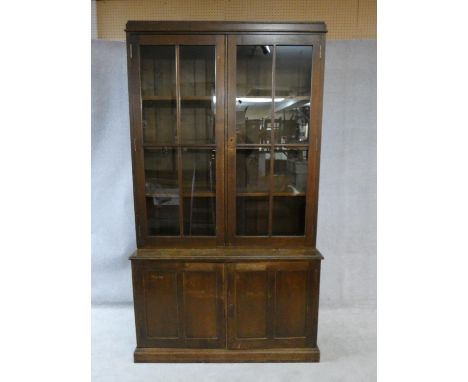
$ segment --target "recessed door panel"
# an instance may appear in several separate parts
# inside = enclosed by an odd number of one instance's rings
[[[267,334],[267,330],[268,282],[267,273],[263,271],[238,271],[235,276],[235,309],[236,337],[241,338],[266,338]]]
[[[176,272],[169,272],[149,271],[144,273],[145,305],[146,314],[145,319],[147,327],[147,334],[149,338],[179,338],[179,310],[177,298],[177,276]],[[160,308],[164,305],[164,309]]]
[[[217,273],[208,271],[209,272],[184,272],[183,276],[185,317],[185,334],[187,338],[201,338],[216,339],[218,334],[217,311]]]
[[[307,285],[307,280],[308,276],[307,269],[303,271],[277,271],[275,275],[275,337],[279,338],[282,337],[287,338],[298,337],[296,338],[306,337],[306,319],[308,294]]]
[[[313,329],[317,319],[318,292],[313,292],[318,288],[320,264],[315,261],[273,261],[269,262],[245,262],[226,265],[228,266],[228,347],[234,349],[276,348],[285,347],[313,347],[316,343],[316,334]]]
[[[225,329],[226,325],[224,295],[224,264],[149,260],[132,261],[134,288],[134,294],[138,347],[199,348],[225,348]]]

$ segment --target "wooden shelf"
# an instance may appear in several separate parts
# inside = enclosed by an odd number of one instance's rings
[[[181,101],[211,101],[213,100],[213,96],[208,95],[206,96],[181,96]]]
[[[269,196],[269,192],[238,192],[237,195],[237,197],[262,197]]]
[[[142,100],[145,101],[176,101],[176,97],[174,96],[142,96]]]
[[[177,100],[176,96],[151,96],[147,95],[149,96],[142,96],[142,100],[145,101],[175,101]],[[182,96],[180,97],[181,101],[211,101],[213,100],[213,96]]]
[[[214,149],[216,148],[216,144],[183,144],[185,143],[177,144],[160,144],[148,143],[144,143],[143,146],[146,149],[151,149],[172,148],[179,148],[177,147],[187,148],[191,149],[191,148],[195,149],[199,148],[200,149]]]
[[[299,101],[310,100],[311,96],[287,96],[275,95],[275,99],[284,99],[281,101],[276,100],[276,102],[283,102],[289,100],[295,100]],[[239,98],[246,99],[273,99],[270,95],[258,96],[240,95],[236,95],[236,99],[241,99]],[[264,102],[268,104],[268,101]]]
[[[286,144],[282,143],[266,144],[248,144],[242,143],[236,145],[237,150],[238,149],[245,149],[266,148],[271,148],[272,146],[276,149],[286,148],[308,149],[309,147],[309,143],[298,143]]]
[[[273,196],[280,197],[294,197],[305,196],[305,192],[292,193],[290,192],[273,192]]]
[[[181,195],[185,198],[186,197],[216,197],[216,193],[207,191],[208,192],[196,192],[192,194],[192,193],[185,192]],[[146,198],[147,197],[164,197],[177,198],[180,196],[179,193],[145,193]]]
[[[236,197],[261,197],[270,196],[269,192],[238,192]],[[297,196],[305,196],[305,192],[294,193],[288,192],[273,192],[272,194],[274,197],[277,196],[281,197],[284,196],[296,197]]]

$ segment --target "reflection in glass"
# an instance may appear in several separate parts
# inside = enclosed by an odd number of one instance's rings
[[[275,149],[274,172],[274,179],[273,183],[275,192],[283,192],[295,195],[306,192],[307,186],[308,162],[308,150],[280,149]]]
[[[246,236],[268,235],[269,200],[268,197],[237,197],[236,209],[237,235]]]
[[[182,148],[182,155],[183,179],[183,189],[184,193],[196,194],[201,192],[214,194],[216,190],[216,163],[215,150],[209,149],[194,149]]]
[[[164,148],[164,149],[145,150],[144,157],[145,179],[145,191],[146,195],[157,195],[164,194],[176,195],[179,193],[177,169],[177,150]]]
[[[143,120],[142,122],[144,143],[171,144],[175,143],[176,133],[176,105],[175,101],[144,101],[143,106]]]
[[[216,202],[214,197],[192,197],[188,198],[184,198],[184,234],[196,236],[198,235],[211,236],[215,235],[215,218]]]
[[[180,88],[181,96],[211,96],[215,94],[215,46],[180,46]]]
[[[237,192],[267,192],[269,189],[270,157],[270,153],[269,149],[261,148],[255,149],[241,149],[237,150],[236,163],[236,176]]]
[[[272,90],[272,46],[248,45],[248,46],[237,46],[237,74],[236,117],[237,143],[260,144],[270,143],[271,137]]]
[[[287,235],[300,236],[304,235],[305,221],[305,196],[285,197],[282,196],[273,198],[273,235]]]
[[[272,102],[261,102],[251,101],[255,98],[241,98],[237,100],[236,107],[236,123],[237,143],[241,144],[245,143],[250,144],[269,144],[271,140],[271,122]]]
[[[215,106],[213,100],[208,101],[181,101],[181,142],[187,144],[210,144],[214,143],[215,115]]]
[[[307,143],[309,138],[310,110],[310,104],[308,100],[288,99],[281,102],[275,102],[275,126],[274,139],[276,144],[289,143]]]
[[[175,96],[176,92],[175,87],[176,83],[175,78],[175,46],[140,46],[141,56],[141,78],[142,96]]]
[[[256,96],[271,97],[272,73],[272,46],[248,45],[237,47],[237,97],[248,96]]]
[[[147,197],[146,200],[147,213],[148,235],[171,236],[175,236],[179,235],[180,228],[179,227],[179,217],[178,213],[179,203],[179,199],[178,195],[173,197]]]
[[[275,87],[275,97],[282,96],[310,96],[311,92],[312,54],[312,46],[276,46],[276,67],[275,76],[276,80]]]

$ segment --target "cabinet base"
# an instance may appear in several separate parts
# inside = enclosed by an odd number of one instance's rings
[[[211,349],[184,349],[162,348],[140,348],[136,347],[134,354],[134,362],[139,363],[153,363],[160,362],[164,363],[185,362],[320,362],[320,352],[318,347],[314,348],[269,349],[241,350]]]

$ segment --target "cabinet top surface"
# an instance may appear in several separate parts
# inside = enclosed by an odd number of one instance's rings
[[[316,249],[311,249],[307,248],[297,249],[250,248],[235,248],[219,247],[221,248],[199,249],[178,249],[174,248],[168,249],[139,249],[129,258],[133,260],[156,259],[176,259],[205,260],[227,259],[238,260],[243,260],[292,259],[296,260],[311,259],[323,259],[322,254]]]
[[[283,23],[258,21],[240,22],[214,21],[134,21],[132,20],[127,22],[125,32],[153,32],[157,33],[166,32],[219,32],[223,33],[230,32],[284,32],[307,33],[327,33],[327,27],[324,21],[315,22],[287,22]]]

